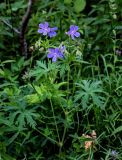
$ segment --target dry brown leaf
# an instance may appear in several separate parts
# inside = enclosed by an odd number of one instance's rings
[[[81,135],[85,138],[87,138],[91,139],[91,140],[85,141],[84,148],[85,146],[85,150],[87,150],[93,146],[94,145],[94,141],[93,140],[96,139],[97,136],[95,131],[93,130],[91,134],[92,135],[87,135],[83,134]]]

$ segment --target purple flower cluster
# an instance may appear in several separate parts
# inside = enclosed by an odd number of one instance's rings
[[[48,58],[52,58],[52,61],[55,62],[57,61],[57,58],[63,58],[64,56],[63,51],[64,53],[65,47],[66,46],[61,46],[58,48],[52,48],[48,49],[48,53],[49,52],[47,56]]]
[[[56,32],[55,32],[58,28],[57,27],[51,28],[49,26],[48,22],[43,22],[45,23],[40,23],[39,26],[38,33],[39,33],[45,36],[46,35],[47,35],[51,38],[55,36],[56,36]]]
[[[56,34],[56,30],[58,30],[58,28],[56,27],[52,27],[54,28],[49,27],[49,26],[48,22],[43,22],[45,23],[40,23],[39,26],[38,33],[39,33],[45,36],[47,35],[48,36],[51,38],[56,36],[57,32]],[[63,58],[64,56],[63,51],[64,53],[65,48],[66,47],[61,45],[60,47],[56,48],[50,48],[48,49],[48,53],[47,57],[50,58],[52,58],[52,61],[55,62],[56,62],[58,58]],[[79,28],[77,27],[79,26],[71,25],[69,31],[65,33],[70,36],[71,36],[72,40],[76,39],[74,38],[76,37],[80,37],[80,33],[78,31]]]
[[[38,33],[39,33],[45,36],[46,35],[47,35],[51,38],[55,36],[56,36],[56,30],[58,30],[58,28],[56,27],[52,27],[54,28],[49,27],[49,26],[48,22],[43,22],[45,23],[40,23],[39,26]],[[74,38],[76,37],[80,37],[80,33],[78,31],[79,27],[78,29],[78,26],[72,25],[71,24],[70,29],[68,32],[65,33],[70,36],[71,36],[72,40],[76,39]]]

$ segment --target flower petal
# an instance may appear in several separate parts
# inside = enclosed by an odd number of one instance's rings
[[[47,35],[48,33],[48,31],[44,30],[43,31],[43,35]]]
[[[48,58],[52,58],[54,56],[53,53],[49,53],[47,56]]]
[[[73,30],[74,29],[74,25],[71,25],[70,28],[70,30]]]
[[[53,53],[54,54],[55,53],[55,49],[51,48],[49,48],[48,51],[49,53]]]
[[[38,33],[43,33],[43,30],[42,29],[38,29]]]
[[[55,31],[59,29],[56,27],[50,28],[52,30],[50,31]]]
[[[57,56],[55,56],[57,55],[53,56],[52,61],[55,62],[57,61]]]
[[[44,25],[45,28],[48,28],[49,25],[48,22],[45,22]]]
[[[77,37],[81,36],[80,35],[79,31],[78,33],[77,31],[74,35]]]
[[[44,24],[42,23],[40,23],[39,26],[39,28],[44,28]]]
[[[49,32],[48,34],[51,39],[53,37],[56,36],[56,32]]]
[[[76,31],[80,28],[78,26],[74,26],[74,30]]]
[[[71,36],[72,40],[76,39],[75,38],[73,33]]]
[[[60,52],[58,56],[58,57],[63,58],[64,56],[64,54]]]

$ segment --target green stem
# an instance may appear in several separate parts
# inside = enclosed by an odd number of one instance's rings
[[[67,101],[69,97],[69,83],[70,71],[70,66],[69,66],[67,74]]]
[[[62,147],[63,146],[66,133],[67,129],[66,125],[65,124],[63,134],[61,142],[61,144],[59,152],[61,153]],[[65,118],[66,120],[66,116],[65,114]]]
[[[75,79],[73,79],[73,87],[72,92],[72,96],[74,96],[75,90]],[[76,67],[75,65],[74,72],[75,77],[77,75],[76,71]],[[77,78],[78,80],[78,77]]]
[[[53,106],[52,104],[52,100],[50,98],[50,102],[53,115],[55,125],[58,138],[59,144],[60,144],[61,140],[60,142],[60,138],[58,128],[56,121],[56,119]]]
[[[68,56],[68,60],[67,65],[68,65],[67,78],[67,101],[69,97],[69,84],[70,72],[70,65],[69,54]],[[71,38],[69,36],[69,44],[71,44]],[[70,54],[70,49],[69,52]]]
[[[71,110],[68,112],[68,114],[75,110],[77,110],[75,109],[81,105],[81,103],[79,104]]]
[[[117,31],[113,30],[114,39],[113,40],[113,46],[114,58],[114,68],[117,60],[116,56],[117,58],[116,53],[116,32]]]
[[[51,138],[46,135],[40,131],[36,128],[35,129],[36,131],[48,139],[54,143],[56,143],[58,146],[58,142]]]

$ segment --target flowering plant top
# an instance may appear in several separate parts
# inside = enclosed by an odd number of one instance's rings
[[[39,33],[45,36],[49,36],[50,38],[55,37],[57,33],[55,32],[59,29],[57,27],[53,27],[53,28],[50,27],[48,22],[43,22],[45,23],[40,23],[39,26],[38,33]],[[49,48],[48,51],[47,57],[50,58],[52,58],[52,61],[55,62],[56,62],[58,58],[64,58],[64,54],[65,46],[60,45],[59,47],[55,48]],[[78,29],[78,26],[74,25],[71,25],[69,31],[65,33],[70,36],[73,41],[76,37],[80,37],[80,33],[78,31],[79,27]]]

